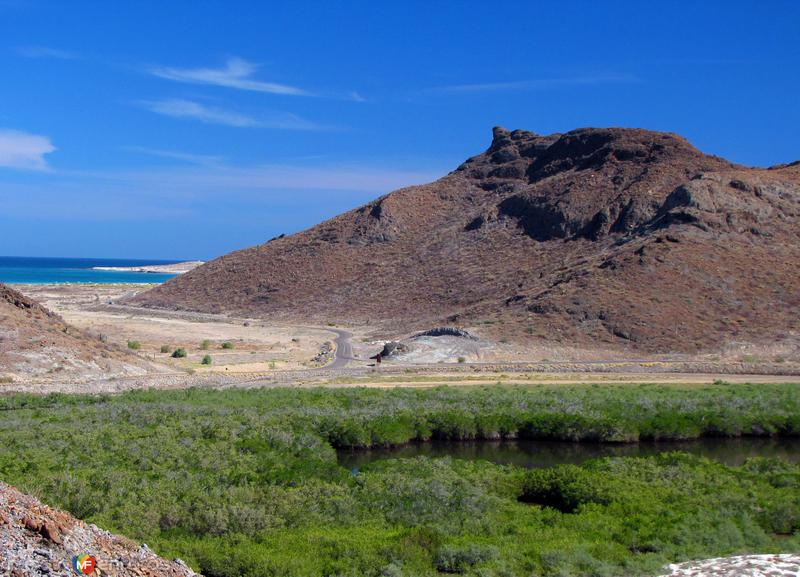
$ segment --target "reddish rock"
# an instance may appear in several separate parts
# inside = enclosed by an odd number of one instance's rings
[[[743,167],[701,152],[677,134],[618,128],[589,128],[545,136],[497,127],[490,147],[435,183],[401,189],[295,235],[279,237],[258,246],[230,253],[131,299],[133,303],[147,306],[321,323],[337,321],[372,325],[380,336],[389,338],[447,324],[450,317],[479,335],[527,342],[535,339],[656,351],[697,351],[717,348],[726,342],[770,342],[800,334],[800,163],[764,169]]]

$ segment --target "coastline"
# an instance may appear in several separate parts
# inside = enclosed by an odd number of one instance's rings
[[[91,268],[91,270],[115,272],[163,273],[182,274],[204,264],[204,261],[186,261],[178,263],[159,265],[149,265],[125,267],[103,266],[96,266]]]

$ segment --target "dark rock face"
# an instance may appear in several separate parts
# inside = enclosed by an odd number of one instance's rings
[[[800,163],[764,169],[745,168],[706,154],[675,134],[620,128],[586,128],[543,136],[532,132],[495,127],[490,147],[435,183],[401,189],[298,234],[222,257],[134,298],[135,303],[150,306],[322,321],[337,320],[368,324],[387,335],[409,334],[431,326],[455,322],[483,335],[524,341],[540,338],[559,342],[633,346],[647,350],[692,351],[717,347],[727,340],[750,341],[791,338],[800,333],[800,279],[793,263],[800,262]],[[266,281],[268,299],[260,296]]]
[[[408,351],[407,345],[398,341],[392,341],[384,344],[383,348],[379,354],[382,358],[391,358],[399,355],[404,353]],[[371,358],[377,358],[377,354],[375,356]]]
[[[476,337],[465,330],[454,327],[443,326],[427,330],[416,335],[416,337],[423,337],[427,336],[431,337],[450,336],[458,337],[473,340],[477,340]]]

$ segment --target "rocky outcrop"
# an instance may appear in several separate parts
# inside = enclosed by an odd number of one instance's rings
[[[383,338],[415,333],[429,326],[457,324],[482,337],[521,341],[538,341],[668,352],[692,352],[717,349],[727,343],[800,343],[800,280],[795,264],[800,257],[800,163],[762,169],[743,167],[701,152],[677,134],[619,128],[584,128],[561,134],[544,135],[495,127],[490,147],[435,183],[401,189],[298,234],[224,256],[132,299],[137,305],[325,322],[331,321],[369,325]]]
[[[669,566],[668,571],[663,577],[788,577],[796,577],[800,572],[800,555],[792,554],[765,554],[763,555],[745,555],[686,562]]]
[[[197,575],[186,564],[179,560],[168,561],[159,557],[145,545],[140,545],[126,538],[114,535],[95,526],[79,521],[67,513],[51,508],[5,484],[0,482],[0,575],[15,577],[30,577],[43,575],[73,577],[77,574],[72,567],[72,557],[88,554],[96,559],[96,568],[93,575],[167,577],[193,577]]]
[[[451,336],[464,338],[472,340],[477,340],[477,338],[465,330],[455,327],[442,326],[430,329],[415,335],[417,337],[423,337],[428,336],[432,337],[447,336]]]
[[[408,346],[404,343],[397,341],[391,341],[384,344],[383,348],[379,354],[382,358],[391,358],[402,354],[408,351]],[[377,358],[378,355],[374,355],[376,356],[370,358]]]

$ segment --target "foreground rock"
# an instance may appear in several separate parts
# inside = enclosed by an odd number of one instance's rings
[[[166,577],[191,577],[197,575],[180,560],[168,561],[157,556],[144,545],[140,545],[78,520],[66,513],[51,508],[3,483],[0,483],[0,576],[22,577],[44,575],[67,577],[76,575],[71,565],[73,556],[86,554],[96,557],[97,564],[94,575]]]
[[[747,555],[687,562],[680,564],[670,565],[669,572],[665,577],[795,577],[800,574],[800,555],[786,554],[773,554],[771,555]]]
[[[583,129],[545,136],[496,128],[490,147],[435,183],[401,189],[298,234],[277,238],[256,247],[230,253],[132,299],[144,306],[324,322],[348,322],[374,326],[380,336],[408,335],[438,325],[463,327],[476,336],[531,344],[549,342],[666,352],[716,351],[725,343],[752,343],[784,348],[792,358],[800,353],[800,272],[800,163],[763,169],[743,167],[701,152],[678,135],[635,129]]]

